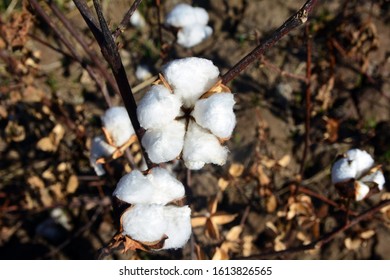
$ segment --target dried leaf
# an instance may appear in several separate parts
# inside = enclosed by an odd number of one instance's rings
[[[355,250],[359,249],[362,243],[362,240],[359,238],[353,239],[349,237],[347,237],[344,242],[345,247],[349,250]]]
[[[316,97],[316,100],[320,102],[322,110],[328,110],[331,105],[332,98],[331,93],[334,87],[334,84],[335,80],[334,76],[331,76],[327,82],[323,85],[320,88]]]
[[[11,18],[9,19],[7,24],[1,25],[0,31],[9,46],[13,47],[23,47],[26,43],[28,39],[28,35],[29,30],[32,25],[32,15],[26,11],[20,12],[15,12],[11,14]]]
[[[195,255],[196,253],[197,260],[206,260],[206,255],[202,249],[198,244],[196,244],[194,245],[195,251]]]
[[[325,120],[326,124],[326,131],[324,134],[324,139],[332,143],[336,142],[338,138],[338,136],[340,125],[340,121],[332,118],[324,117],[323,119]]]
[[[272,213],[276,210],[277,206],[277,200],[275,195],[273,194],[269,195],[271,196],[266,197],[266,209],[268,213]]]
[[[229,256],[227,252],[224,250],[218,247],[217,247],[215,252],[212,258],[212,260],[229,260]]]
[[[360,238],[365,239],[369,239],[375,235],[375,231],[371,229],[372,230],[367,230],[361,233],[360,234]]]
[[[207,219],[207,217],[203,216],[199,216],[197,217],[193,217],[191,220],[192,227],[198,227],[205,226]]]
[[[49,188],[54,194],[57,199],[60,200],[64,198],[64,194],[62,190],[62,184],[58,182],[50,186],[49,187]]]
[[[242,252],[244,257],[247,257],[252,255],[252,254],[253,243],[254,237],[250,235],[243,237],[243,252]]]
[[[219,239],[220,237],[220,235],[218,227],[211,219],[207,219],[206,224],[206,234],[211,238],[215,239]]]
[[[44,188],[42,189],[40,189],[40,198],[42,203],[45,207],[49,207],[53,204],[53,200],[49,193],[48,189]]]
[[[40,102],[45,95],[45,94],[42,90],[32,86],[27,86],[25,90],[22,93],[24,103],[25,102]]]
[[[237,225],[237,226],[232,227],[226,235],[226,237],[225,235],[226,240],[233,241],[237,241],[242,232],[243,228],[241,225]]]
[[[267,176],[263,170],[263,168],[260,164],[257,169],[258,175],[258,179],[260,186],[265,186],[269,185],[271,181],[269,177]]]
[[[39,189],[43,189],[45,188],[45,184],[42,179],[41,179],[37,176],[32,176],[27,179],[28,184],[34,187]]]
[[[57,124],[53,129],[49,135],[49,136],[43,138],[39,140],[37,144],[37,148],[43,151],[49,152],[53,152],[57,151],[60,142],[64,136],[65,132],[65,130],[61,124]]]
[[[209,218],[215,223],[215,224],[220,225],[226,224],[232,222],[237,216],[237,214],[229,214],[222,212],[218,212],[220,213],[216,213]]]
[[[14,141],[12,142],[20,142],[24,140],[26,136],[25,128],[14,121],[9,121],[5,129],[5,133],[6,139],[8,142]]]
[[[275,238],[274,249],[276,251],[281,251],[286,249],[287,248],[285,244],[282,241],[283,237],[284,236],[280,235]]]
[[[229,174],[234,177],[240,177],[242,174],[244,170],[244,166],[241,164],[234,163],[230,166],[229,170]]]
[[[229,181],[224,179],[225,178],[220,178],[218,181],[218,186],[221,190],[222,192],[226,190],[226,189],[229,185],[230,182]]]
[[[77,189],[79,185],[79,183],[78,179],[76,175],[71,175],[69,178],[68,182],[66,187],[67,193],[71,194],[75,192]]]
[[[289,162],[290,164],[291,158],[289,155],[286,155],[284,156],[279,160],[277,162],[278,165],[282,167],[284,167],[288,166]]]

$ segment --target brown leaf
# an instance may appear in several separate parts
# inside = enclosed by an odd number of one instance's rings
[[[289,162],[290,164],[291,158],[289,155],[286,155],[284,156],[279,160],[277,162],[278,165],[282,167],[284,167],[288,166]]]
[[[253,243],[254,237],[250,235],[243,237],[243,252],[242,252],[244,257],[247,257],[252,255]]]
[[[14,141],[12,142],[20,142],[24,140],[26,136],[25,128],[14,121],[9,121],[5,129],[5,133],[6,139],[8,142]]]
[[[45,207],[49,207],[53,205],[53,200],[48,190],[49,189],[44,188],[42,189],[40,189],[40,199],[42,203]]]
[[[79,183],[78,179],[76,175],[71,175],[68,180],[67,186],[66,187],[67,193],[71,194],[74,193],[77,189],[79,185]]]
[[[365,239],[369,239],[375,235],[375,231],[371,229],[372,230],[367,230],[363,232],[360,233],[360,238]]]
[[[229,174],[234,177],[240,177],[242,174],[244,170],[244,166],[241,164],[234,163],[230,166],[229,170]]]
[[[228,214],[223,212],[219,212],[211,216],[210,218],[215,224],[220,225],[226,224],[232,222],[237,216],[237,214]]]
[[[199,216],[197,217],[193,217],[191,220],[192,227],[199,227],[204,226],[206,225],[207,217],[203,216]]]
[[[219,239],[220,237],[220,235],[218,227],[211,219],[207,219],[206,224],[206,234],[210,237],[214,239]]]
[[[202,249],[198,244],[196,244],[194,245],[195,249],[195,252],[197,260],[206,260],[206,255]]]
[[[217,247],[214,254],[212,258],[212,260],[229,260],[229,256],[227,252],[224,250],[218,247]]]
[[[28,39],[28,35],[29,30],[32,25],[32,18],[31,14],[26,11],[16,12],[12,13],[10,18],[7,24],[0,25],[0,32],[2,33],[3,37],[6,41],[6,43],[12,47],[23,47],[26,43]]]
[[[327,82],[323,85],[320,88],[316,97],[316,100],[320,102],[322,110],[328,110],[331,105],[332,98],[331,94],[334,87],[334,84],[335,80],[334,76],[331,76]]]
[[[277,200],[275,195],[273,194],[269,195],[271,196],[266,197],[266,209],[268,213],[272,213],[276,210],[277,206]]]
[[[43,189],[45,188],[45,184],[42,179],[37,176],[32,176],[27,179],[28,184],[34,187],[39,189]]]
[[[230,182],[229,181],[224,179],[225,178],[220,178],[218,181],[218,186],[221,190],[222,192],[226,190],[226,189],[229,185]]]
[[[37,144],[37,148],[43,151],[49,152],[53,152],[57,151],[60,142],[64,136],[65,134],[65,130],[61,124],[57,124],[50,133],[49,136],[43,138],[39,140]]]
[[[355,250],[359,249],[362,243],[362,240],[359,238],[353,239],[349,237],[345,239],[344,243],[345,247],[349,250]]]
[[[64,194],[62,190],[62,184],[58,182],[50,186],[49,187],[49,188],[54,194],[56,198],[60,200],[64,198]]]
[[[241,225],[237,225],[237,226],[232,227],[226,235],[226,237],[225,235],[226,240],[233,241],[237,241],[239,238],[242,232],[243,228]]]
[[[264,171],[262,166],[260,164],[257,169],[258,175],[258,179],[260,186],[265,186],[269,185],[271,181],[269,177],[268,177]]]
[[[340,121],[332,118],[325,117],[323,118],[326,123],[326,131],[324,134],[324,139],[332,143],[336,142],[338,138],[339,129],[340,125]]]

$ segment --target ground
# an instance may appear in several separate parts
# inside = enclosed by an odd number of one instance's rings
[[[153,252],[133,251],[122,254],[119,250],[113,250],[104,258],[123,259],[236,259],[250,258],[291,259],[390,259],[390,210],[388,206],[377,210],[352,226],[346,227],[322,244],[324,238],[338,228],[390,198],[389,182],[382,191],[362,201],[350,203],[351,214],[346,218],[345,203],[330,182],[330,169],[336,157],[353,147],[367,150],[382,168],[388,183],[390,171],[390,74],[389,53],[390,7],[388,1],[318,1],[306,27],[300,27],[285,37],[227,85],[235,95],[237,123],[233,136],[227,143],[230,150],[227,164],[223,166],[209,165],[200,171],[188,172],[180,161],[166,165],[186,186],[186,198],[194,216],[221,216],[218,237],[206,226],[194,227],[191,239],[183,249]],[[23,9],[21,1],[1,1],[0,6],[0,227],[0,259],[95,259],[118,230],[119,217],[112,194],[117,182],[133,166],[124,156],[105,165],[106,175],[97,177],[89,162],[91,139],[101,133],[100,117],[108,107],[107,101],[98,85],[80,64],[89,65],[98,77],[114,105],[121,105],[121,99],[98,68],[108,69],[98,46],[77,10],[71,1],[54,1],[98,58],[100,65],[96,65],[60,22],[48,5],[41,3],[57,30],[72,42],[70,51],[44,19],[28,3]],[[135,78],[135,69],[140,63],[147,64],[155,76],[166,61],[181,57],[196,56],[209,58],[224,74],[303,5],[304,1],[275,1],[216,0],[212,1],[193,1],[193,5],[206,8],[214,34],[201,44],[187,50],[174,43],[174,37],[169,30],[163,29],[161,49],[155,1],[143,1],[139,9],[148,24],[142,29],[128,27],[117,40],[130,84],[134,88],[143,82]],[[104,12],[112,31],[118,25],[131,1],[103,1]],[[307,43],[312,41],[310,91],[307,90]],[[131,158],[138,164],[142,156],[136,143],[130,149]],[[309,131],[305,125],[307,91],[311,99]],[[162,1],[161,12],[162,18],[178,1]],[[147,87],[134,93],[135,99],[139,101]],[[209,204],[217,204],[217,212],[210,211]],[[316,243],[322,246],[309,248],[301,247]],[[303,157],[304,145],[308,145],[307,156]]]

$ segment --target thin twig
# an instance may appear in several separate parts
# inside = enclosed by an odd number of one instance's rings
[[[352,219],[347,223],[342,226],[338,227],[329,233],[324,235],[319,239],[308,244],[291,248],[285,250],[268,252],[260,254],[253,255],[245,259],[263,259],[273,257],[278,257],[303,251],[322,248],[323,246],[333,240],[336,236],[352,227],[362,221],[370,218],[376,213],[386,206],[390,205],[390,200],[385,200],[369,209],[358,216]]]
[[[307,52],[306,75],[306,81],[305,104],[305,135],[304,148],[300,166],[300,170],[299,172],[302,177],[304,170],[305,164],[310,143],[310,130],[311,108],[311,72],[312,50],[312,39],[310,33],[309,24],[306,25],[307,47]]]
[[[297,27],[303,24],[307,21],[309,15],[312,11],[318,0],[308,0],[299,11],[298,11],[293,15],[281,26],[271,34],[271,36],[266,39],[259,45],[241,60],[226,73],[222,77],[222,83],[226,84],[233,79],[248,66],[253,62],[258,59],[269,49],[283,37],[291,31]]]
[[[135,0],[130,8],[126,13],[122,20],[116,29],[113,33],[114,41],[130,24],[130,19],[142,1],[143,0]]]

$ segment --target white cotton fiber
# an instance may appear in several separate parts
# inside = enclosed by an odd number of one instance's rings
[[[183,122],[177,121],[172,121],[172,122],[164,126],[147,130],[144,135],[141,142],[151,161],[155,163],[160,163],[170,161],[174,159],[179,156],[182,150],[183,146],[185,130],[185,126]]]
[[[144,18],[138,10],[135,10],[133,14],[130,19],[130,24],[135,27],[140,29],[144,27],[146,23]]]
[[[92,141],[90,155],[90,163],[93,168],[94,168],[95,172],[98,176],[104,175],[105,171],[101,164],[96,163],[96,161],[100,158],[106,158],[113,154],[116,149],[112,146],[105,142],[105,140],[104,136],[97,136],[99,137],[94,137]]]
[[[382,171],[381,170],[377,170],[376,172],[369,174],[361,178],[360,181],[364,182],[365,183],[369,183],[371,182],[377,184],[379,190],[382,190],[385,183],[385,178]]]
[[[152,169],[150,173],[146,176],[149,181],[154,185],[154,190],[150,198],[151,203],[160,204],[164,205],[168,203],[181,198],[184,197],[185,193],[184,187],[182,183],[172,176],[167,170],[157,167]]]
[[[218,137],[223,138],[230,138],[236,123],[235,115],[233,111],[233,107],[235,103],[234,99],[233,94],[229,93],[216,93],[205,99],[198,100],[195,104],[194,110],[192,113],[197,123],[204,128],[209,129],[212,133]]]
[[[208,14],[203,8],[193,7],[184,3],[182,3],[175,6],[167,15],[165,21],[166,24],[172,26],[179,28],[195,24],[199,24],[206,25],[209,19]]]
[[[174,92],[181,100],[186,108],[190,108],[194,106],[196,100],[212,87],[217,82],[219,74],[219,70],[210,60],[194,57],[188,57],[190,58],[178,59],[173,61],[164,66],[162,71],[165,78],[172,88]]]
[[[154,203],[152,198],[155,188],[151,182],[138,170],[135,170],[130,173],[122,177],[118,183],[115,190],[113,194],[115,196],[119,199],[130,204]]]
[[[355,188],[355,199],[356,201],[360,201],[364,199],[369,192],[370,188],[365,183],[358,181],[356,181]]]
[[[374,159],[365,151],[358,149],[352,149],[346,152],[346,154],[348,159],[351,160],[355,161],[357,166],[357,175],[355,176],[359,177],[373,166],[374,162]]]
[[[115,146],[119,147],[128,141],[133,134],[135,133],[130,120],[128,113],[124,107],[112,107],[106,111],[102,119],[103,125],[111,136]]]
[[[191,224],[191,209],[187,206],[180,207],[172,206],[165,206],[164,209],[164,217],[167,223],[167,228],[165,234],[169,237],[165,241],[163,249],[180,248],[184,246],[190,238],[192,229]]]
[[[183,155],[183,159],[187,168],[195,170],[199,169],[203,167],[205,163],[212,163],[216,164],[221,165],[225,164],[228,153],[228,149],[222,146],[217,138],[194,122],[190,122],[186,135],[184,143]]]
[[[165,233],[166,233],[168,224],[164,216],[164,206],[160,205],[150,204],[137,204],[130,208],[123,214],[121,219],[123,230],[123,234],[127,235],[133,239],[142,242],[153,242],[161,240]]]
[[[333,164],[331,173],[332,181],[333,184],[346,181],[353,178],[355,179],[357,174],[357,166],[356,161],[352,160],[350,160],[347,158],[342,158],[338,160]]]
[[[161,85],[153,85],[150,89],[144,96],[138,105],[137,110],[137,115],[140,123],[142,127],[146,129],[153,128],[159,128],[173,121],[178,115],[180,111],[181,103],[179,98],[173,94],[165,87]]]
[[[195,24],[190,26],[186,26],[179,30],[177,34],[177,43],[186,48],[190,48],[201,43],[204,40],[211,36],[211,35],[213,31],[211,27],[203,25],[197,24]]]
[[[143,81],[147,79],[152,77],[152,73],[150,71],[149,67],[147,65],[139,64],[136,69],[135,74],[136,78],[139,80]]]

